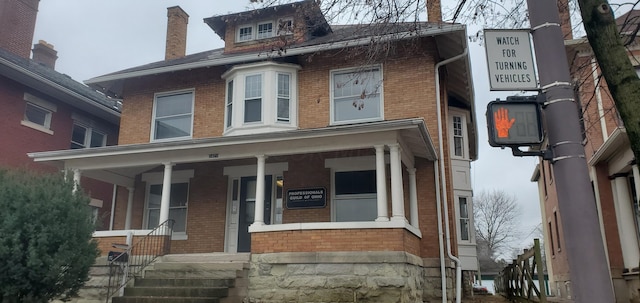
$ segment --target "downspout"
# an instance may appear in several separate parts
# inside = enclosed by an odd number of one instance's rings
[[[441,160],[437,159],[434,165],[434,176],[436,192],[437,219],[438,223],[437,227],[439,244],[440,262],[441,280],[441,284],[442,302],[447,303],[446,280],[445,255],[442,225],[442,212],[441,208],[440,199],[439,171],[438,166],[440,161]]]
[[[451,238],[449,226],[447,195],[447,184],[445,174],[444,152],[442,118],[442,113],[440,91],[439,68],[442,66],[463,58],[467,56],[469,48],[465,47],[464,51],[458,55],[439,62],[435,66],[436,101],[438,130],[439,162],[440,167],[439,171],[442,188],[441,201],[443,206],[447,253],[448,257],[456,263],[456,303],[461,303],[461,289],[462,285],[461,268],[461,261],[451,253]],[[443,302],[446,302],[446,283],[443,287]],[[441,271],[442,269],[442,264],[445,258],[441,258]],[[438,195],[439,187],[436,187],[436,195]],[[439,216],[438,221],[442,220]]]

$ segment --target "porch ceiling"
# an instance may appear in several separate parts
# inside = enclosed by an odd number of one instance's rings
[[[149,170],[163,163],[172,163],[176,164],[252,158],[257,155],[276,156],[368,148],[372,148],[375,145],[401,143],[406,156],[436,160],[435,149],[423,119],[404,119],[360,124],[335,126],[313,129],[305,129],[271,133],[221,137],[140,144],[110,146],[98,148],[54,151],[33,153],[28,154],[34,161],[48,163],[56,166],[60,169],[79,169],[84,176],[123,186],[133,186],[136,175]]]

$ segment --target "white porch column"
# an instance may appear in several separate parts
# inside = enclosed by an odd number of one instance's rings
[[[173,163],[163,163],[165,167],[164,168],[163,183],[161,201],[160,209],[159,220],[158,224],[162,224],[169,219],[169,213],[170,201],[172,172]]]
[[[618,227],[618,231],[623,255],[623,259],[625,268],[629,269],[637,267],[640,262],[640,252],[637,239],[635,226],[634,215],[628,182],[626,175],[615,175],[613,180],[615,187],[615,193],[616,193],[614,202]]]
[[[265,182],[265,165],[266,155],[257,155],[257,166],[256,181],[255,210],[254,221],[252,225],[258,225],[256,226],[264,225],[264,204]]]
[[[128,198],[126,212],[125,225],[124,229],[127,230],[131,229],[132,211],[134,195],[134,189],[133,187],[129,187],[127,188],[128,192]],[[158,222],[161,223],[163,222]]]
[[[401,162],[400,147],[398,143],[389,145],[390,153],[391,186],[392,196],[392,216],[391,220],[405,220],[406,222],[404,207],[404,199],[402,175]]]
[[[415,227],[419,229],[418,209],[417,192],[416,171],[415,167],[407,169],[409,176],[409,190],[410,212],[410,224]]]
[[[386,173],[384,154],[384,145],[376,145],[374,146],[376,153],[376,179],[377,201],[377,217],[375,221],[389,221],[388,213],[387,198]]]
[[[73,169],[73,179],[74,183],[73,192],[75,192],[79,189],[81,180],[81,173],[79,169]]]

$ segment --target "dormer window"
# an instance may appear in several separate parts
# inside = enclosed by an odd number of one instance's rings
[[[238,33],[238,42],[241,42],[253,40],[253,26],[251,25],[247,25],[249,26],[243,26],[239,28]]]
[[[236,42],[244,42],[263,39],[268,39],[276,36],[293,34],[293,18],[284,18],[277,21],[278,22],[270,21],[263,21],[252,24],[245,24],[237,27]]]
[[[297,103],[296,99],[297,93],[296,87],[298,66],[291,64],[283,64],[272,62],[265,62],[234,67],[221,76],[227,80],[225,116],[225,135],[235,135],[289,130],[297,128]]]
[[[273,36],[273,24],[272,22],[268,22],[266,23],[259,23],[257,26],[257,39],[262,39],[269,38]]]

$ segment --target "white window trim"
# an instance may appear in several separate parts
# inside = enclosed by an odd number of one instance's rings
[[[284,17],[286,18],[282,18],[278,19],[275,25],[276,29],[275,28],[276,31],[274,36],[278,36],[291,35],[293,34],[294,26],[294,21],[292,17]],[[291,26],[288,28],[281,29],[280,25],[285,22],[290,22]]]
[[[277,29],[277,24],[272,20],[268,20],[266,21],[261,21],[256,23],[255,28],[255,39],[258,40],[267,39],[275,37],[277,37],[276,33]],[[268,36],[263,37],[259,37],[259,29],[260,25],[264,25],[265,24],[271,24],[271,34]]]
[[[162,142],[182,140],[187,139],[191,139],[193,136],[193,131],[195,115],[195,88],[179,90],[156,93],[154,95],[152,111],[151,127],[150,138],[150,142]],[[154,139],[155,134],[157,99],[159,97],[174,95],[185,93],[192,93],[191,116],[190,136],[177,137],[162,139]]]
[[[365,156],[361,157],[349,157],[325,159],[325,168],[330,168],[331,178],[331,195],[330,195],[332,203],[330,204],[331,220],[332,222],[341,223],[345,223],[336,221],[337,211],[335,203],[340,198],[336,198],[335,187],[335,173],[339,172],[343,172],[376,170],[376,160],[375,156]],[[354,198],[363,197],[361,198],[369,197],[376,198],[378,194],[374,193],[372,194],[354,194],[349,196]]]
[[[361,123],[377,121],[384,121],[384,70],[382,64],[374,64],[374,65],[336,69],[330,70],[330,93],[330,121],[331,125],[351,124],[356,123]],[[334,74],[353,73],[359,70],[368,70],[372,69],[378,69],[380,74],[380,80],[381,84],[379,89],[380,103],[379,105],[380,109],[380,117],[356,120],[338,121],[335,120],[334,90]]]
[[[225,121],[224,131],[223,136],[232,135],[253,134],[297,129],[298,121],[298,98],[297,85],[298,83],[297,72],[301,67],[297,65],[284,63],[266,62],[236,66],[223,74],[222,78],[226,80],[226,83],[233,80],[233,105],[231,126],[227,126]],[[244,122],[245,102],[245,80],[247,76],[262,74],[262,109],[260,122]],[[278,121],[277,112],[277,103],[278,99],[277,92],[278,74],[285,74],[289,75],[289,121]],[[225,119],[229,115],[226,106],[228,91],[225,97]]]
[[[90,148],[93,132],[99,133],[103,135],[102,145],[99,147],[103,147],[106,146],[107,138],[107,133],[97,128],[95,128],[81,122],[75,121],[74,122],[72,127],[79,126],[85,128],[86,132],[85,131],[85,136],[83,144],[82,143],[83,148]],[[73,141],[73,133],[70,141],[73,145],[73,143],[77,143]]]
[[[146,173],[142,174],[142,181],[146,183],[145,190],[145,197],[143,219],[143,227],[148,225],[148,214],[149,210],[148,206],[149,200],[149,194],[151,185],[162,185],[163,183],[164,172],[153,172],[151,173]],[[177,171],[172,171],[171,180],[171,184],[180,183],[189,183],[189,192],[191,189],[191,180],[194,176],[194,170],[181,170]],[[188,204],[190,198],[188,194],[187,201],[187,205],[186,207],[187,211],[185,219],[185,232],[173,232],[172,240],[187,240],[188,238],[187,232],[189,207]]]
[[[470,196],[462,195],[455,195],[456,215],[457,220],[456,225],[458,241],[460,243],[473,243],[472,238],[473,240],[473,232],[472,230],[473,226],[472,215],[473,217],[471,205],[472,199]],[[466,198],[467,212],[468,217],[466,218],[468,222],[468,240],[463,240],[461,236],[462,235],[460,222],[462,218],[460,208],[460,198]]]
[[[25,102],[25,111],[26,112],[26,106],[28,105],[36,107],[47,112],[48,112],[45,121],[45,125],[41,125],[27,120],[25,112],[24,115],[21,121],[21,125],[52,135],[55,133],[51,128],[51,121],[53,118],[53,113],[57,111],[57,106],[52,103],[30,94],[25,92],[23,98]]]
[[[257,29],[255,25],[253,24],[245,24],[238,26],[238,27],[236,31],[236,41],[237,43],[241,43],[255,40],[256,32]],[[240,30],[244,28],[251,28],[251,36],[250,38],[245,40],[241,40],[240,35]]]
[[[225,88],[225,93],[224,100],[225,98],[224,117],[224,126],[225,132],[233,128],[233,113],[238,110],[235,104],[234,99],[236,97],[234,92],[236,84],[236,80],[235,82],[233,78],[226,81]],[[229,101],[229,91],[230,93],[229,86],[231,83],[231,87],[232,97]],[[229,107],[231,107],[231,113],[229,113]]]
[[[467,122],[469,118],[468,113],[462,110],[455,109],[453,108],[449,108],[449,116],[448,123],[450,131],[448,135],[450,144],[450,156],[454,159],[458,159],[469,160],[469,136],[467,126]],[[462,139],[463,137],[462,147],[463,155],[459,156],[455,155],[454,129],[454,116],[457,116],[461,118],[462,128]]]
[[[242,106],[242,117],[241,121],[243,126],[261,125],[264,124],[265,114],[264,116],[265,106],[265,82],[266,79],[264,71],[259,73],[249,73],[242,76]],[[245,114],[246,112],[246,101],[249,100],[259,99],[255,97],[248,99],[246,96],[246,88],[247,78],[252,76],[260,76],[260,86],[261,84],[260,93],[260,98],[259,96],[261,106],[260,117],[260,121],[255,121],[247,122]]]

